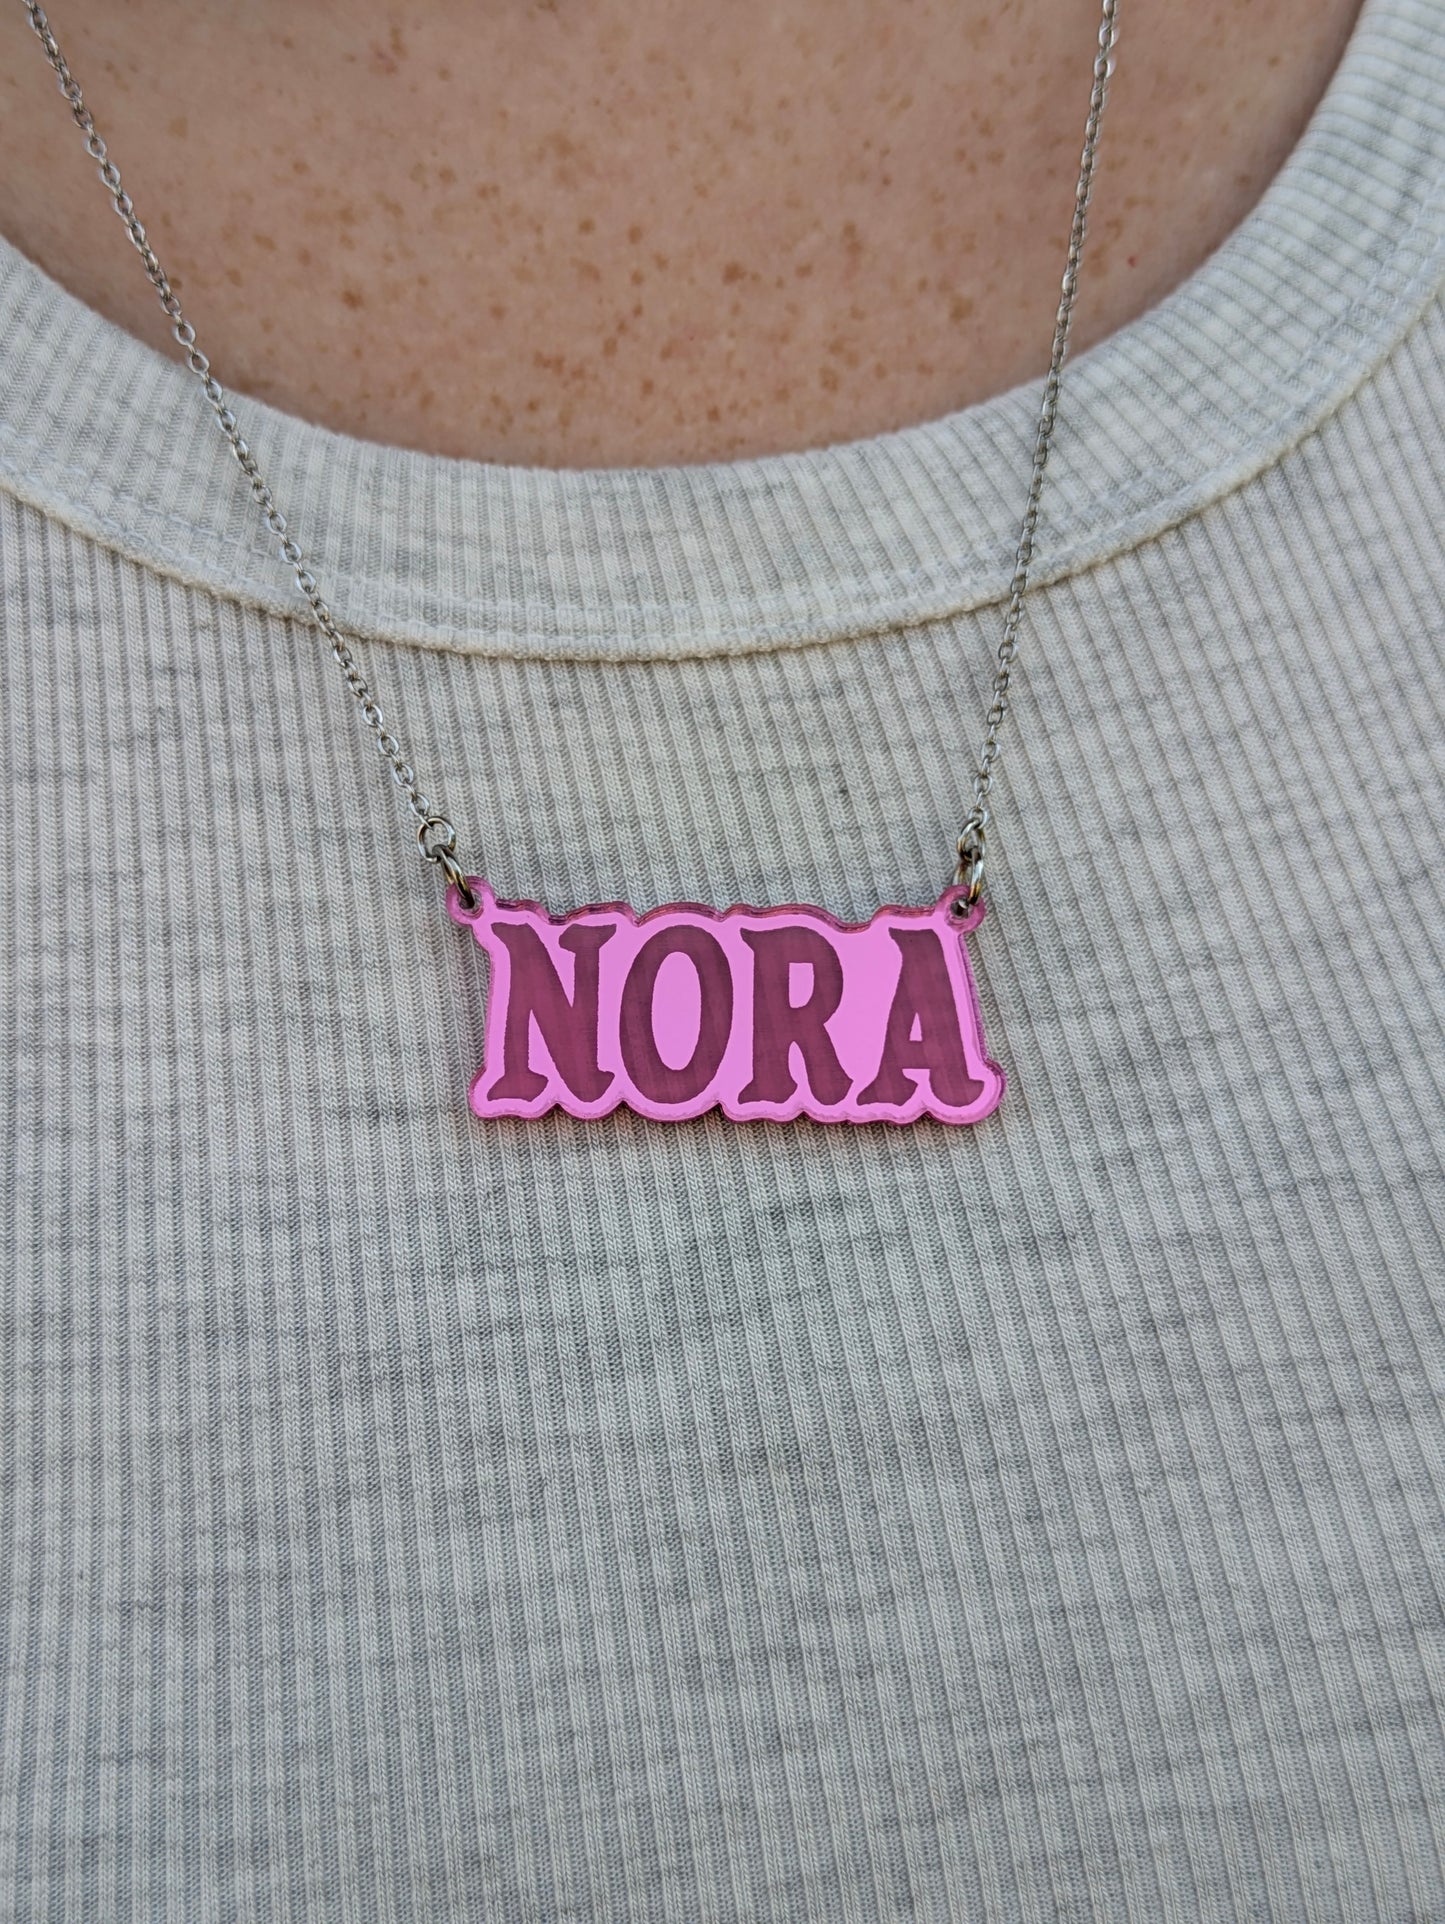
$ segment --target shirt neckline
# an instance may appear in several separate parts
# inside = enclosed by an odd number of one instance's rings
[[[686,466],[561,470],[453,460],[349,438],[240,396],[236,412],[344,628],[360,636],[476,654],[589,659],[684,658],[808,645],[951,617],[1005,598],[1042,383],[1032,382],[932,421],[807,452]],[[1057,580],[1149,538],[1251,478],[1317,426],[1378,364],[1435,292],[1445,267],[1445,56],[1433,0],[1367,0],[1339,65],[1300,140],[1243,224],[1164,301],[1069,362],[1039,528],[1034,582]],[[78,302],[0,238],[0,487],[151,568],[210,591],[288,616],[299,612],[294,589],[187,371]]]

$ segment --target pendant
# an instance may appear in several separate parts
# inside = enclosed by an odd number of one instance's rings
[[[535,902],[498,900],[484,880],[467,878],[476,906],[467,910],[455,885],[447,891],[450,914],[487,951],[490,979],[484,1060],[471,1086],[470,1105],[479,1117],[537,1118],[556,1106],[584,1120],[601,1117],[623,1104],[656,1121],[684,1121],[717,1107],[731,1120],[913,1123],[926,1115],[954,1125],[980,1121],[997,1107],[1005,1086],[1004,1072],[985,1055],[978,999],[963,940],[984,918],[983,902],[965,908],[963,888],[948,889],[931,908],[882,907],[864,924],[844,924],[816,907],[726,908],[676,902],[639,914],[619,902],[554,915]]]

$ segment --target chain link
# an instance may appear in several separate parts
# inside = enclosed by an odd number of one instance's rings
[[[456,852],[456,828],[424,792],[397,736],[387,727],[385,717],[280,510],[204,352],[140,220],[41,5],[35,0],[23,0],[29,18],[101,179],[140,259],[191,373],[197,377],[217,423],[250,486],[251,493],[336,661],[361,715],[418,825],[418,845],[425,859],[440,867],[448,884],[457,887],[467,909],[476,906]]]
[[[966,889],[957,906],[964,911],[981,895],[986,855],[986,834],[991,817],[987,802],[998,757],[1000,733],[1009,711],[1009,690],[1033,552],[1044,476],[1053,441],[1063,365],[1065,361],[1094,174],[1097,148],[1117,35],[1116,0],[1102,0],[1093,78],[1066,261],[1034,446],[1030,484],[1018,541],[986,722],[986,731],[972,783],[973,806],[957,839],[954,884]]]

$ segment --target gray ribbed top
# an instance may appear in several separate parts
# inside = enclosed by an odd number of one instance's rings
[[[1440,830],[1445,814],[1445,23],[1437,0],[1369,0],[1339,73],[1286,167],[1240,230],[1167,301],[1069,366],[990,849],[990,915],[971,946],[989,1049],[1010,1077],[1002,1109],[978,1129],[573,1122],[477,1123],[465,1105],[487,1018],[481,956],[455,929],[189,376],[104,323],[0,243],[0,943],[0,1920],[485,1920],[487,1924],[1158,1924],[1445,1919],[1445,1050]],[[247,402],[237,410],[367,667],[497,891],[549,901],[815,901],[847,921],[939,890],[987,697],[1038,395],[1033,386],[903,432],[794,456],[660,471],[552,472],[450,462],[346,440]]]

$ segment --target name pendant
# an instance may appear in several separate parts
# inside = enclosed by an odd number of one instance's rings
[[[478,1117],[538,1118],[557,1107],[582,1120],[600,1118],[622,1105],[656,1121],[687,1121],[717,1107],[729,1120],[913,1123],[926,1116],[950,1124],[979,1123],[999,1105],[1005,1074],[985,1053],[979,1002],[964,942],[985,915],[982,898],[968,905],[964,888],[950,888],[930,908],[882,907],[865,923],[847,924],[812,906],[715,908],[675,902],[639,914],[622,902],[553,914],[535,902],[498,899],[485,881],[469,876],[465,890],[448,888],[448,911],[482,946],[491,965],[484,1059],[470,1087],[470,1106]]]

